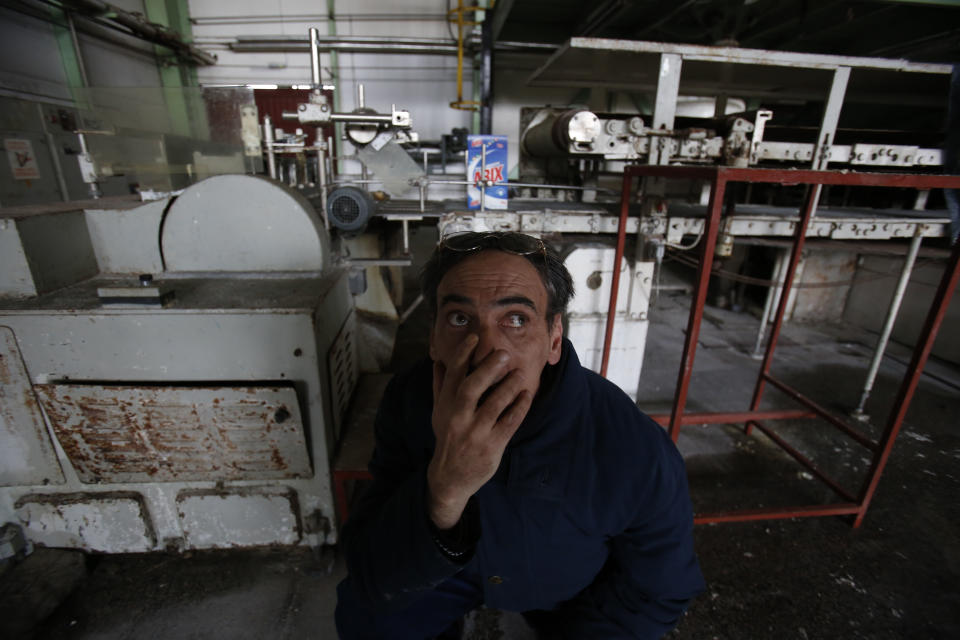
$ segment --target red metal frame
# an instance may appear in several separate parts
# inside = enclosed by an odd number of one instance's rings
[[[918,188],[960,188],[960,176],[837,172],[787,169],[783,170],[721,167],[629,166],[624,172],[620,220],[615,266],[622,260],[630,192],[633,178],[652,177],[709,180],[711,186],[698,269],[671,415],[651,416],[667,427],[671,438],[676,442],[682,425],[743,422],[748,435],[755,426],[842,498],[842,503],[741,510],[700,514],[695,517],[695,523],[722,522],[837,515],[854,515],[853,527],[859,527],[867,511],[916,388],[934,341],[960,277],[960,241],[955,245],[913,353],[913,357],[888,417],[885,430],[879,441],[875,442],[798,391],[769,374],[774,354],[806,236],[823,185],[839,185]],[[786,276],[766,351],[748,411],[724,413],[686,413],[685,409],[719,228],[726,185],[732,182],[752,182],[788,185],[809,185],[807,196],[795,234]],[[782,439],[761,420],[812,418],[821,418],[873,452],[874,457],[866,479],[856,496],[827,475],[810,460]],[[806,408],[801,410],[760,411],[759,407],[767,382]],[[619,269],[615,268],[603,357],[603,374],[606,370],[612,333]]]

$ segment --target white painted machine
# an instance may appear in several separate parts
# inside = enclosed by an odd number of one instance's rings
[[[43,213],[9,211],[0,224],[0,244],[3,248],[0,312],[0,521],[20,523],[30,542],[100,552],[130,552],[274,545],[317,545],[336,542],[328,460],[357,377],[353,304],[346,272],[330,265],[327,231],[312,206],[294,191],[261,177],[218,176],[189,187],[178,197],[136,206],[130,202]],[[36,242],[38,228],[44,231],[44,243]]]

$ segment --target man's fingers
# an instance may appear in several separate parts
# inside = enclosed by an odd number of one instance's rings
[[[445,380],[449,380],[452,384],[450,389],[455,390],[466,376],[471,358],[480,338],[475,334],[469,334],[457,348],[450,366],[445,372]]]
[[[514,370],[509,373],[483,400],[477,411],[479,418],[486,424],[493,426],[508,407],[514,403],[523,389],[524,379],[518,371]]]
[[[523,390],[517,397],[513,403],[500,417],[496,423],[492,432],[504,448],[522,423],[532,405],[533,397],[529,390]]]
[[[475,407],[481,397],[495,384],[505,377],[507,372],[506,367],[510,356],[504,351],[499,350],[489,353],[483,360],[459,385],[458,395],[462,397],[464,401]]]

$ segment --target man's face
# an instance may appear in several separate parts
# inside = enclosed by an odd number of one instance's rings
[[[562,324],[558,313],[549,328],[546,323],[547,293],[539,274],[532,264],[522,256],[494,250],[483,250],[461,261],[448,271],[440,281],[437,293],[437,314],[430,336],[430,357],[450,368],[458,345],[470,334],[476,334],[479,339],[471,360],[471,370],[495,350],[505,351],[509,356],[507,371],[516,370],[522,375],[525,388],[533,395],[537,391],[544,365],[558,363],[561,354]]]

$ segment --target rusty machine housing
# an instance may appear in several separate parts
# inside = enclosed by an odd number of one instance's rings
[[[319,545],[336,542],[329,464],[342,416],[356,381],[355,317],[346,271],[331,264],[326,230],[316,211],[300,195],[269,179],[226,174],[197,183],[178,196],[144,204],[110,199],[57,211],[7,210],[0,226],[5,265],[0,314],[0,520],[19,523],[32,543],[100,552],[126,552],[275,545]]]

